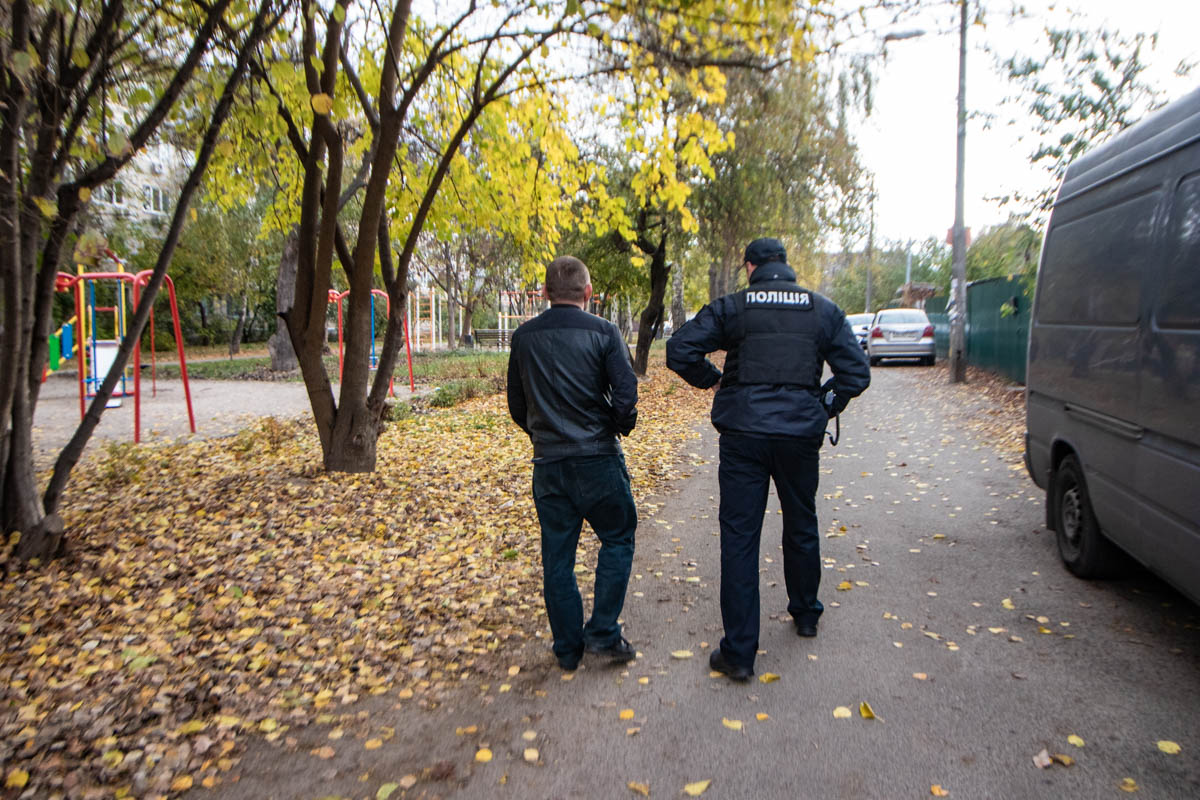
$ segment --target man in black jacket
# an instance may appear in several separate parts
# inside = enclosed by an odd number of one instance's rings
[[[630,662],[637,653],[623,636],[619,622],[632,564],[637,516],[618,435],[629,435],[636,423],[637,384],[626,345],[615,325],[584,311],[593,293],[588,270],[580,260],[569,256],[555,259],[546,269],[545,295],[552,307],[519,327],[513,334],[508,369],[508,405],[513,420],[529,435],[533,445],[533,495],[541,528],[544,598],[554,641],[553,650],[562,669],[575,670],[585,650],[619,662]],[[586,625],[574,571],[576,550],[583,520],[587,520],[601,541],[596,567],[593,612]]]
[[[818,484],[819,452],[827,422],[870,385],[869,364],[841,310],[829,300],[797,285],[781,241],[768,238],[751,241],[743,257],[749,278],[749,288],[711,302],[672,336],[667,345],[667,365],[692,385],[704,389],[719,383],[710,418],[720,434],[719,448],[721,579],[720,600],[725,636],[709,658],[711,667],[740,682],[752,676],[759,635],[759,545],[770,480],[774,480],[782,511],[784,570],[790,611],[798,635],[814,637],[823,607],[817,597],[821,569],[815,499]],[[723,373],[705,357],[718,349],[727,351]],[[822,387],[821,378],[825,362],[831,367],[833,378]]]

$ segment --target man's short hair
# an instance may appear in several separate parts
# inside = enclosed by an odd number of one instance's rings
[[[590,283],[589,271],[582,261],[572,256],[560,256],[547,265],[545,287],[548,298],[552,301],[573,302],[582,302],[585,298],[585,289]]]

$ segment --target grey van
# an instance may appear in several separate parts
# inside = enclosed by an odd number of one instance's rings
[[[1035,483],[1047,491],[1047,524],[1055,533],[1065,566],[1080,577],[1102,577],[1115,569],[1114,543],[1200,604],[1200,89],[1154,113],[1069,166],[1052,211],[1040,260],[1028,348],[1026,465]]]

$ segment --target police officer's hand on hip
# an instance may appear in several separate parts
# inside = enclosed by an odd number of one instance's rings
[[[751,677],[759,641],[759,545],[770,480],[774,480],[783,515],[782,543],[789,612],[799,636],[814,637],[823,607],[817,596],[821,569],[815,499],[818,482],[819,451],[828,422],[870,385],[870,364],[840,309],[828,299],[797,284],[781,241],[766,237],[751,242],[744,253],[749,287],[711,302],[672,336],[667,345],[667,365],[694,387],[707,388],[719,383],[710,418],[720,434],[720,513],[721,577],[720,602],[725,634],[709,665],[737,681]],[[706,357],[717,350],[727,351],[723,373]],[[828,364],[834,376],[822,386],[823,365]]]

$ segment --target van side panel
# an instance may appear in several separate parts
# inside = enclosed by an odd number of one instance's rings
[[[1029,431],[1043,449],[1059,438],[1072,443],[1079,452],[1097,519],[1108,536],[1123,546],[1135,550],[1139,523],[1134,487],[1128,480],[1130,466],[1134,461],[1140,432],[1135,422],[1138,410],[1143,277],[1147,257],[1155,252],[1163,211],[1163,167],[1159,165],[1118,179],[1056,207],[1047,236],[1039,278],[1029,357]]]
[[[1181,589],[1195,585],[1200,575],[1200,145],[1194,145],[1172,156],[1173,173],[1181,177],[1170,186],[1171,200],[1161,259],[1149,273],[1150,313],[1143,345],[1139,424],[1146,429],[1134,471],[1142,508],[1141,530],[1148,548],[1144,561]],[[1200,589],[1190,590],[1195,599]]]

